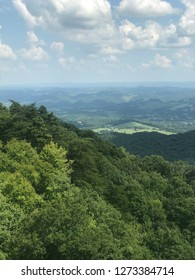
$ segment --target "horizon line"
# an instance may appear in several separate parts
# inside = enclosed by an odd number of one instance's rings
[[[144,85],[162,85],[166,84],[179,85],[185,84],[185,85],[189,84],[189,85],[193,84],[195,87],[195,81],[189,81],[185,80],[187,81],[135,81],[127,82],[129,81],[117,82],[110,82],[112,81],[102,82],[99,81],[97,82],[49,82],[27,83],[12,83],[14,84],[7,83],[1,84],[0,82],[0,88],[2,87],[6,87],[10,88],[15,87],[62,87],[68,86],[72,87],[87,86],[85,87],[94,86],[98,86],[102,87],[103,86],[107,86],[111,87],[113,84],[113,87],[118,86],[127,85],[125,86],[137,85],[135,86]]]

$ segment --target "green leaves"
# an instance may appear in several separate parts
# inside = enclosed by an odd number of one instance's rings
[[[37,194],[36,196],[35,190],[27,179],[24,178],[21,174],[17,172],[12,174],[7,172],[3,172],[1,173],[0,174],[0,189],[3,195],[5,195],[11,203],[19,205],[22,209],[23,207],[25,211],[30,211],[34,206],[36,204],[41,201],[41,199]]]
[[[70,161],[69,163],[66,157],[67,153],[62,147],[58,147],[58,144],[56,144],[52,142],[50,142],[50,143],[44,146],[40,154],[40,158],[46,162],[50,163],[53,167],[59,170],[63,170],[62,169],[67,172],[70,172]]]
[[[9,259],[12,253],[10,246],[10,244],[12,240],[13,235],[17,232],[19,225],[20,221],[24,218],[24,212],[18,205],[14,204],[11,203],[9,199],[4,196],[0,190],[0,259]]]
[[[167,259],[189,259],[194,258],[194,215],[195,211],[194,188],[194,167],[183,162],[170,163],[159,156],[148,156],[144,158],[131,155],[122,148],[118,149],[114,145],[99,139],[95,134],[88,131],[81,131],[70,125],[61,122],[52,113],[48,113],[45,107],[36,108],[34,104],[23,106],[13,101],[9,109],[0,105],[0,181],[0,259]]]

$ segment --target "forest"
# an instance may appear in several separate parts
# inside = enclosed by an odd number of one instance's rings
[[[102,139],[90,130],[81,130],[74,126],[61,120],[43,106],[38,107],[34,104],[23,105],[13,101],[9,107],[0,104],[0,259],[15,260],[26,259],[55,260],[75,260],[158,259],[195,259],[195,166],[183,161],[177,161],[169,162],[159,155],[141,156],[131,154],[126,150]]]
[[[113,143],[120,147],[121,146],[125,147],[129,152],[133,154],[142,156],[151,155],[161,155],[166,159],[170,161],[175,161],[182,160],[190,163],[195,165],[195,129],[187,132],[169,135],[164,135],[160,133],[154,132],[143,132],[135,133],[131,135],[129,134],[112,132],[110,133],[103,133],[101,137],[109,139]]]

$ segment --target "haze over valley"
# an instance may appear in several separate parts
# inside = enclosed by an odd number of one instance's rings
[[[191,85],[188,86],[180,84],[174,84],[166,85],[159,84],[134,86],[134,83],[130,86],[124,84],[119,87],[117,85],[111,86],[100,85],[76,87],[59,87],[54,86],[48,87],[5,87],[0,89],[1,101],[5,104],[10,104],[9,100],[14,100],[24,104],[34,103],[38,105],[45,105],[49,111],[53,112],[64,121],[73,123],[78,127],[86,129],[91,129],[99,133],[112,132],[117,132],[131,134],[137,132],[149,131],[158,132],[168,134],[185,132],[195,129],[195,86]]]

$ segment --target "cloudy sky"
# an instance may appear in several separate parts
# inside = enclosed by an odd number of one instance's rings
[[[126,82],[149,81],[195,81],[195,0],[82,0],[0,0],[0,68],[1,84],[10,84],[22,83],[26,84],[39,83],[88,82]]]

